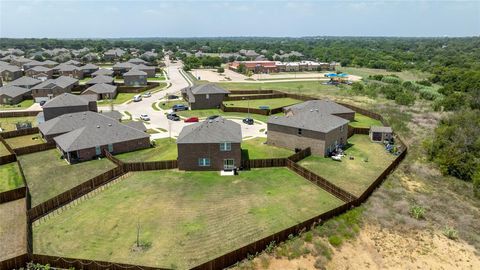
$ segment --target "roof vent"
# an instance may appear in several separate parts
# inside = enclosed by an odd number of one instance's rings
[[[310,112],[313,112],[313,109],[310,109]]]
[[[99,124],[98,126],[97,124],[97,128],[100,128]]]
[[[110,124],[109,122],[108,126],[112,126],[111,122]]]

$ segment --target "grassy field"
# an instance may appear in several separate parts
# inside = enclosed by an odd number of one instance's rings
[[[273,168],[247,171],[232,177],[222,177],[216,172],[196,172],[158,171],[135,173],[89,199],[39,224],[35,224],[33,229],[35,253],[137,264],[178,269],[190,268],[222,254],[327,211],[342,204],[338,199],[285,168]],[[140,225],[140,238],[141,248],[134,250],[137,226]]]
[[[170,101],[162,101],[159,103],[159,107],[164,110],[168,110],[172,108],[172,106],[178,104],[182,104],[188,106],[189,106],[187,102],[183,100],[174,100]]]
[[[333,95],[341,93],[342,89],[340,87],[329,85],[324,85],[318,81],[297,81],[293,82],[275,82],[253,83],[235,83],[231,82],[221,83],[216,83],[220,86],[226,89],[231,90],[277,90],[289,93],[297,94],[312,95],[326,94]],[[341,87],[345,87],[347,88],[350,87],[345,85]]]
[[[165,83],[159,83],[161,84],[157,87],[153,89],[146,91],[145,91],[138,93],[118,93],[116,97],[112,101],[108,100],[103,100],[97,101],[97,104],[102,105],[107,105],[111,102],[114,104],[121,104],[133,99],[134,96],[140,94],[142,94],[146,92],[153,92],[160,89],[168,85]]]
[[[351,67],[338,67],[337,70],[348,74],[360,76],[363,78],[367,78],[370,75],[380,74],[384,75],[388,75],[393,74],[398,76],[404,80],[413,80],[413,81],[426,79],[430,75],[427,73],[415,70],[407,70],[399,72],[389,71],[382,69],[359,68]]]
[[[234,107],[254,108],[258,108],[261,106],[267,106],[271,109],[279,108],[295,104],[302,102],[302,101],[296,99],[288,98],[275,98],[273,99],[259,99],[249,100],[229,101],[225,101],[224,104],[225,106]]]
[[[34,104],[34,100],[32,99],[28,99],[30,100],[24,100],[21,102],[17,104],[13,105],[0,105],[0,110],[18,109],[25,109],[33,105]]]
[[[209,116],[216,115],[218,115],[228,117],[232,117],[245,118],[249,115],[247,113],[229,112],[224,112],[219,109],[205,109],[201,110],[195,110],[181,111],[177,112],[177,115],[187,118],[190,117],[194,117],[205,118]],[[263,121],[261,122],[265,122],[268,120],[268,116],[261,115],[257,114],[251,114],[250,117],[256,120]]]
[[[0,165],[0,192],[2,192],[18,188],[23,186],[23,183],[21,175],[18,166],[16,162],[12,162],[14,163],[3,164],[5,165]]]
[[[32,135],[27,135],[9,138],[5,139],[5,140],[13,149],[28,146],[45,143],[39,134],[30,134]]]
[[[389,165],[396,157],[384,150],[383,144],[372,143],[367,135],[354,135],[347,142],[351,145],[345,152],[347,156],[340,161],[336,161],[326,157],[312,156],[308,157],[300,162],[301,165],[323,177],[340,187],[356,195],[360,195]],[[354,160],[349,160],[350,155],[354,157]]]
[[[26,117],[16,117],[0,118],[0,128],[4,131],[9,131],[16,130],[16,128],[15,124],[19,122],[31,122],[32,124],[32,126],[37,126],[38,124],[35,116],[30,116]]]
[[[290,156],[295,153],[290,150],[265,144],[267,138],[253,138],[255,139],[244,140],[241,145],[242,149],[242,153],[243,157],[251,159],[277,158],[281,158]]]
[[[0,205],[0,261],[15,257],[26,253],[26,229],[27,222],[25,212],[26,207],[24,198],[6,203]]]
[[[382,122],[378,120],[374,119],[359,113],[355,113],[355,117],[354,121],[350,122],[349,125],[353,127],[368,127],[366,128],[373,126],[383,126]]]
[[[60,159],[60,152],[56,149],[25,155],[19,157],[32,198],[32,207],[80,184],[89,179],[115,167],[108,159],[94,160],[71,165],[62,159]]]
[[[156,146],[154,147],[140,150],[116,155],[116,157],[124,161],[129,162],[155,161],[166,160],[172,160],[177,158],[177,151],[176,140],[169,138],[159,139],[155,140]]]
[[[5,145],[4,144],[0,142],[0,157],[3,156],[9,155],[10,153],[7,149]]]

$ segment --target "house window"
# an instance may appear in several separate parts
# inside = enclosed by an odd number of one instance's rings
[[[220,151],[231,151],[231,143],[229,142],[222,142],[224,143],[220,143]]]
[[[234,159],[224,159],[224,169],[226,170],[230,170],[235,168]]]
[[[108,152],[112,153],[113,151],[113,144],[108,144]]]
[[[96,155],[100,155],[101,154],[101,150],[100,146],[96,146],[95,149]]]
[[[202,167],[205,167],[210,166],[210,159],[208,158],[199,158],[198,161],[198,165]]]
[[[206,94],[206,99],[209,99],[209,94]]]
[[[343,124],[340,128],[340,132],[343,132],[344,128]]]
[[[297,133],[298,135],[302,135],[302,129],[298,129]]]

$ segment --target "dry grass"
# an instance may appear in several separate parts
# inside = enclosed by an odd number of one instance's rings
[[[26,253],[26,213],[25,215],[26,208],[24,198],[19,200],[13,201],[6,203],[0,205],[0,261],[20,255]]]

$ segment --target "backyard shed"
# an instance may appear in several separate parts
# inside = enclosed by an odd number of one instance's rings
[[[382,142],[386,140],[390,140],[391,139],[393,135],[393,131],[391,127],[381,126],[372,126],[370,129],[369,135],[371,140],[375,142]]]

